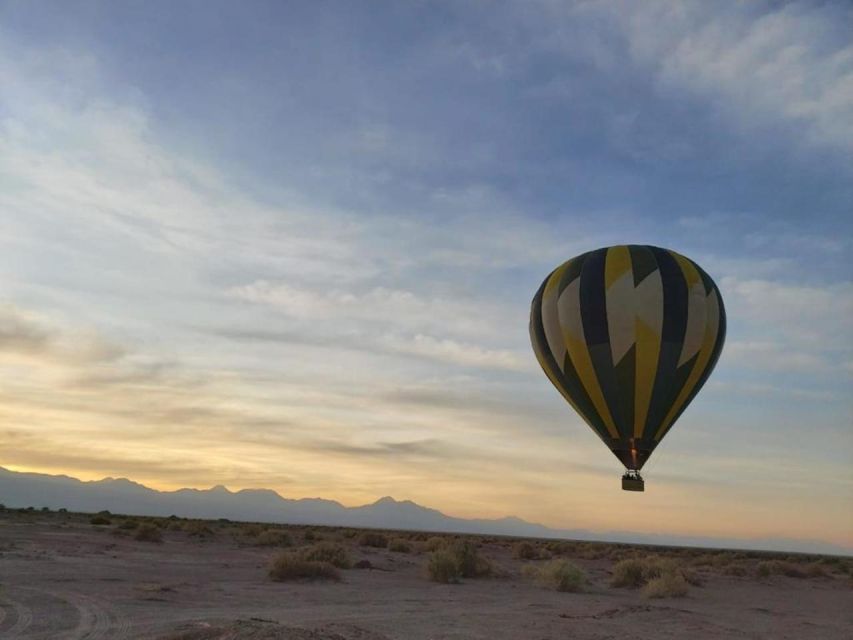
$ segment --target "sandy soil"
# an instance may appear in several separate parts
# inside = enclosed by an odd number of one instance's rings
[[[814,579],[737,577],[706,572],[703,586],[693,587],[685,598],[647,600],[637,591],[608,587],[611,560],[576,560],[591,580],[583,593],[561,593],[541,588],[522,575],[523,562],[512,557],[511,541],[486,542],[480,551],[494,563],[499,577],[466,580],[457,585],[435,584],[425,578],[426,553],[403,554],[358,546],[349,539],[353,560],[368,559],[376,569],[342,571],[342,582],[272,583],[266,569],[278,550],[244,545],[223,532],[202,541],[182,531],[166,531],[161,545],[114,534],[109,527],[92,527],[84,517],[33,516],[23,517],[0,513],[0,637],[4,640],[160,639],[209,640],[215,638],[319,640],[582,639],[744,638],[853,639],[853,592],[849,578],[838,575]]]

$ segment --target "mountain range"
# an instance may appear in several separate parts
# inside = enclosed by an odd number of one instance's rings
[[[670,535],[629,532],[595,532],[584,529],[557,529],[511,517],[496,519],[467,519],[451,516],[408,500],[399,501],[387,496],[367,505],[348,507],[336,501],[318,498],[288,499],[269,489],[245,489],[234,492],[220,485],[207,489],[184,488],[173,491],[159,491],[124,478],[106,478],[96,481],[83,481],[67,476],[11,471],[0,466],[0,503],[11,508],[34,507],[63,508],[79,512],[95,512],[103,510],[134,515],[176,516],[209,519],[224,518],[241,521],[357,527],[455,533],[473,533],[522,537],[575,539],[647,544],[771,550],[849,555],[853,550],[821,541],[778,538],[744,539]]]

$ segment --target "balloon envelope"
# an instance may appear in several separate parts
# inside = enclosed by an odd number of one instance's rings
[[[704,384],[721,354],[726,332],[726,319],[723,301],[713,280],[693,261],[673,251],[652,246],[620,245],[591,251],[571,259],[556,268],[544,281],[532,301],[530,324],[531,343],[539,363],[555,387],[629,470],[640,470],[658,444]]]

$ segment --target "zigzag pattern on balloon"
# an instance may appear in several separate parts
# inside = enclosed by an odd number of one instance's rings
[[[704,384],[716,364],[725,340],[726,320],[723,302],[715,283],[695,262],[673,251],[646,245],[619,245],[585,253],[558,266],[543,282],[531,303],[530,338],[538,361],[552,383],[628,469],[639,469]]]

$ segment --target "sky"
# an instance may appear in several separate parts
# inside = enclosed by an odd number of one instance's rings
[[[853,546],[853,9],[848,2],[357,2],[65,2],[0,0],[0,466],[83,478],[128,477],[158,489],[213,486],[271,488],[290,498],[322,496],[353,506],[392,494],[463,517],[517,516],[554,527],[747,538],[772,536]],[[645,466],[646,493],[621,492],[619,463],[551,386],[534,359],[528,336],[529,303],[542,280],[558,263],[590,249],[628,243],[660,245],[690,256],[716,280],[728,309],[728,341],[712,378]]]

